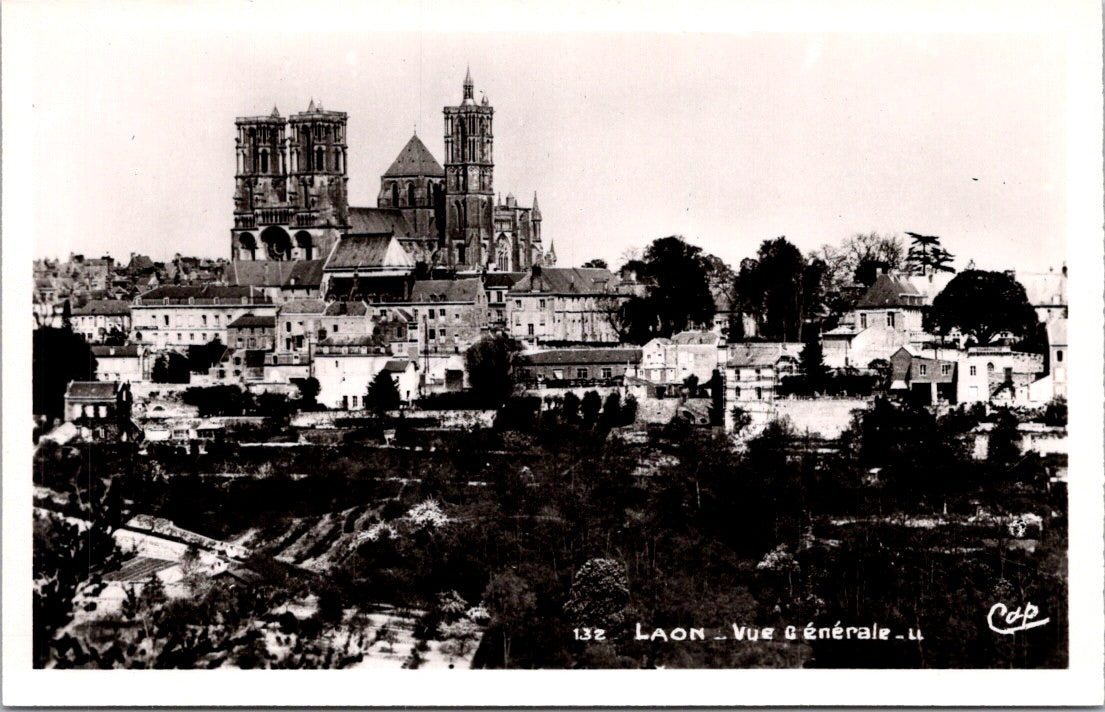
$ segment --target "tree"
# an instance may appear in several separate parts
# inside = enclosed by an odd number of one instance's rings
[[[44,327],[34,330],[32,346],[32,397],[34,413],[54,417],[62,417],[64,409],[64,394],[70,381],[94,381],[98,363],[89,346],[81,335],[65,329]]]
[[[907,268],[912,272],[923,275],[935,274],[937,272],[956,272],[950,264],[955,257],[940,245],[940,238],[911,232],[905,232],[912,240],[905,260]]]
[[[601,417],[601,424],[606,428],[612,428],[621,425],[621,410],[622,408],[620,395],[615,391],[608,394],[604,402]]]
[[[573,423],[578,420],[580,407],[580,399],[571,390],[564,395],[561,410],[563,421],[567,423]]]
[[[498,407],[512,394],[514,383],[511,366],[514,354],[521,350],[520,344],[515,340],[505,335],[500,334],[492,337],[485,337],[471,346],[465,354],[465,363],[471,387],[479,401],[488,406]]]
[[[873,284],[880,268],[886,270],[898,270],[903,267],[904,251],[903,243],[898,236],[870,233],[853,235],[842,242],[839,247],[823,245],[817,257],[826,264],[825,283],[826,292],[841,295],[850,284],[857,283],[867,287]]]
[[[299,392],[299,397],[302,404],[302,409],[307,410],[313,410],[317,405],[317,398],[321,389],[319,381],[313,377],[309,377],[305,379],[296,379],[293,381],[297,387]]]
[[[524,580],[512,571],[507,570],[492,576],[483,594],[483,600],[492,617],[491,627],[502,636],[503,668],[509,668],[511,644],[514,638],[528,627],[536,623],[533,614],[536,609],[536,596]]]
[[[806,343],[799,355],[800,366],[808,388],[812,390],[818,390],[823,386],[827,375],[827,370],[824,362],[822,345],[819,338],[815,335],[806,342]]]
[[[582,266],[584,268],[596,268],[607,269],[608,265],[606,261],[600,258],[597,258],[586,261]]]
[[[605,305],[606,318],[617,334],[620,342],[643,345],[659,334],[660,328],[660,318],[653,302],[648,298],[635,295],[623,300],[608,300]]]
[[[596,421],[602,405],[601,397],[596,391],[590,390],[585,393],[581,403],[582,422],[585,427],[593,427]]]
[[[955,328],[981,345],[989,344],[995,337],[1005,333],[1023,339],[1033,334],[1038,320],[1022,285],[1007,273],[973,270],[967,270],[955,276],[934,299],[931,309],[925,314],[924,325],[926,329],[944,335]]]
[[[772,340],[792,341],[801,340],[803,323],[810,316],[818,312],[821,306],[821,280],[826,267],[820,259],[807,260],[798,249],[784,237],[762,242],[755,259],[747,259],[742,262],[735,289],[740,310],[756,317],[760,335]]]
[[[388,370],[380,369],[369,384],[364,400],[365,406],[380,415],[384,414],[386,411],[398,408],[401,401],[401,396],[396,381]]]
[[[708,264],[699,247],[689,244],[680,236],[671,236],[657,239],[650,245],[645,254],[645,273],[648,280],[648,299],[658,319],[657,335],[667,337],[697,325],[711,324],[714,313],[714,301],[709,289]]]
[[[188,365],[191,372],[199,374],[207,373],[213,365],[218,363],[226,349],[226,348],[217,337],[207,344],[189,346],[187,354]]]
[[[621,416],[621,422],[625,425],[632,425],[636,419],[638,405],[635,397],[631,394],[626,397],[622,405]]]
[[[151,380],[156,383],[188,383],[190,379],[190,370],[187,358],[181,354],[174,351],[170,351],[158,356],[155,361],[151,374]]]
[[[1006,466],[1014,462],[1020,457],[1021,451],[1020,443],[1021,437],[1016,416],[1007,409],[1002,409],[997,415],[993,427],[988,436],[987,453],[987,460],[993,465]]]
[[[112,326],[103,339],[103,344],[111,346],[120,346],[125,345],[128,336],[117,326]]]
[[[738,405],[734,405],[730,411],[733,422],[733,434],[739,435],[752,424],[752,417],[750,413]]]
[[[69,299],[65,299],[63,303],[62,316],[62,329],[66,331],[72,331],[72,307]]]
[[[625,623],[624,613],[630,597],[627,573],[621,562],[608,558],[593,558],[584,563],[575,573],[564,609],[573,627],[602,628],[613,633]]]
[[[240,386],[231,384],[203,387],[190,387],[181,394],[181,400],[184,404],[195,406],[200,417],[215,416],[234,416],[241,415],[252,406],[252,398]]]

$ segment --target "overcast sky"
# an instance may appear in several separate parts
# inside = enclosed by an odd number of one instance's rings
[[[415,2],[407,25],[424,31],[385,31],[304,5],[278,22],[252,27],[250,8],[218,22],[184,22],[185,5],[158,11],[145,4],[116,3],[111,6],[62,4],[34,11],[33,149],[33,236],[35,256],[143,252],[162,260],[176,252],[227,258],[233,209],[235,116],[304,111],[310,99],[349,114],[349,192],[351,205],[375,206],[380,177],[415,128],[439,161],[443,160],[442,106],[459,103],[466,65],[470,65],[477,94],[486,93],[495,109],[495,190],[529,205],[536,190],[541,202],[544,240],[555,244],[562,266],[600,257],[616,264],[624,250],[676,233],[735,264],[767,239],[783,235],[807,251],[861,232],[936,234],[962,267],[972,257],[980,267],[1044,270],[1063,263],[1066,235],[1066,57],[1060,36],[1053,33],[779,33],[745,32],[737,19],[716,27],[727,32],[439,33]]]

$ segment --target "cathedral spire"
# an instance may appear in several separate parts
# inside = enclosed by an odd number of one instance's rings
[[[474,84],[471,76],[470,67],[469,65],[466,70],[466,76],[463,85],[463,99],[474,101]]]
[[[548,251],[544,262],[546,266],[555,266],[557,261],[555,246],[551,238],[550,241],[550,246]]]
[[[541,214],[538,202],[537,193],[535,190],[534,194],[532,207],[531,214],[533,220],[541,220]]]

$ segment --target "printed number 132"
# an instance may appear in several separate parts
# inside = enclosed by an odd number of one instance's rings
[[[581,641],[601,641],[605,640],[605,630],[600,628],[574,628],[573,632],[576,640]]]

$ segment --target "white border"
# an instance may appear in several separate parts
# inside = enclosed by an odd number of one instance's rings
[[[312,3],[312,11],[344,18],[335,29],[410,30],[421,15],[425,32],[482,31],[542,31],[711,32],[739,26],[741,32],[780,31],[1045,31],[1059,34],[1069,49],[1068,216],[1071,316],[1071,415],[1070,594],[1071,668],[1063,671],[827,671],[473,671],[364,672],[320,671],[30,671],[30,416],[31,190],[20,178],[35,169],[29,141],[21,139],[21,130],[31,125],[32,33],[25,31],[35,3],[11,0],[3,5],[3,397],[3,703],[7,705],[431,705],[942,705],[1086,705],[1103,703],[1102,536],[1102,198],[1101,5],[1092,1],[1040,2],[775,2],[624,3],[577,0],[567,3],[475,0],[458,4],[432,0],[408,3]],[[232,16],[254,29],[286,27],[286,12],[303,7],[301,2],[247,3],[104,3],[95,14],[99,21],[151,27],[199,27],[215,31]],[[48,11],[65,11],[76,3],[54,2]]]

